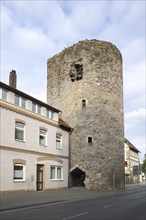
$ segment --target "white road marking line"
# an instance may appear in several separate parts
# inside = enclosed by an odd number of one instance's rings
[[[85,215],[89,213],[87,212],[83,212],[85,213],[82,213],[72,216],[67,217],[61,220],[66,220],[78,217],[79,216]]]
[[[133,199],[143,198],[142,197],[144,196],[138,196]]]
[[[124,203],[126,201],[123,201],[115,203],[105,206],[103,207],[105,208],[110,208],[110,207],[118,205]]]

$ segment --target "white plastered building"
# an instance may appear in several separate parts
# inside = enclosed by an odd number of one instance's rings
[[[16,74],[13,70],[10,75],[10,81],[9,85],[0,82],[0,191],[19,191],[17,190],[31,191],[66,188],[68,187],[69,151],[69,134],[72,130],[70,126],[58,117],[61,113],[59,110],[40,101],[21,91],[16,89]]]

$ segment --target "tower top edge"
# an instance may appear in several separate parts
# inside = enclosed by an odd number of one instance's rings
[[[53,56],[47,59],[47,63],[51,60],[60,55],[61,54],[66,53],[66,51],[73,49],[75,47],[80,47],[84,46],[82,47],[86,46],[88,47],[88,46],[92,47],[90,46],[101,47],[111,47],[118,51],[120,54],[121,56],[121,53],[119,49],[112,43],[108,41],[99,40],[95,39],[89,39],[91,40],[85,39],[87,40],[83,40],[79,41],[76,43],[68,47],[66,47],[61,51]]]

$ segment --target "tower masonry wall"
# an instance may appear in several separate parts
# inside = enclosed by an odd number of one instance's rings
[[[85,187],[91,189],[104,189],[109,190],[113,188],[124,188],[124,127],[123,104],[123,87],[122,64],[122,57],[120,52],[116,46],[108,42],[95,40],[85,40],[65,49],[60,53],[48,59],[47,68],[48,75],[47,84],[47,100],[48,104],[60,109],[62,113],[61,117],[73,127],[73,131],[70,136],[70,170],[77,168],[85,173]],[[70,181],[70,185],[75,185],[71,174]]]

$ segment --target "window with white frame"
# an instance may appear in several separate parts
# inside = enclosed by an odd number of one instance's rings
[[[7,96],[8,92],[7,90],[2,89],[2,98],[3,100],[7,100]]]
[[[21,98],[21,107],[26,108],[26,99],[25,98]]]
[[[32,111],[36,113],[41,114],[41,106],[35,103],[32,103]]]
[[[58,149],[62,149],[62,135],[60,134],[56,134],[56,148]]]
[[[25,179],[25,165],[23,164],[14,164],[13,177],[14,181],[24,181]]]
[[[19,101],[20,97],[16,95],[15,96],[15,104],[19,106]]]
[[[39,144],[45,146],[46,146],[47,132],[46,130],[40,129],[39,140]]]
[[[63,178],[63,167],[61,166],[51,166],[50,171],[50,179],[53,180],[62,180]]]
[[[54,112],[51,110],[47,109],[46,116],[51,119],[54,119]]]
[[[26,99],[17,95],[15,95],[15,104],[21,107],[26,108]]]
[[[25,141],[24,140],[24,133],[25,125],[23,123],[19,122],[15,122],[15,140]]]

